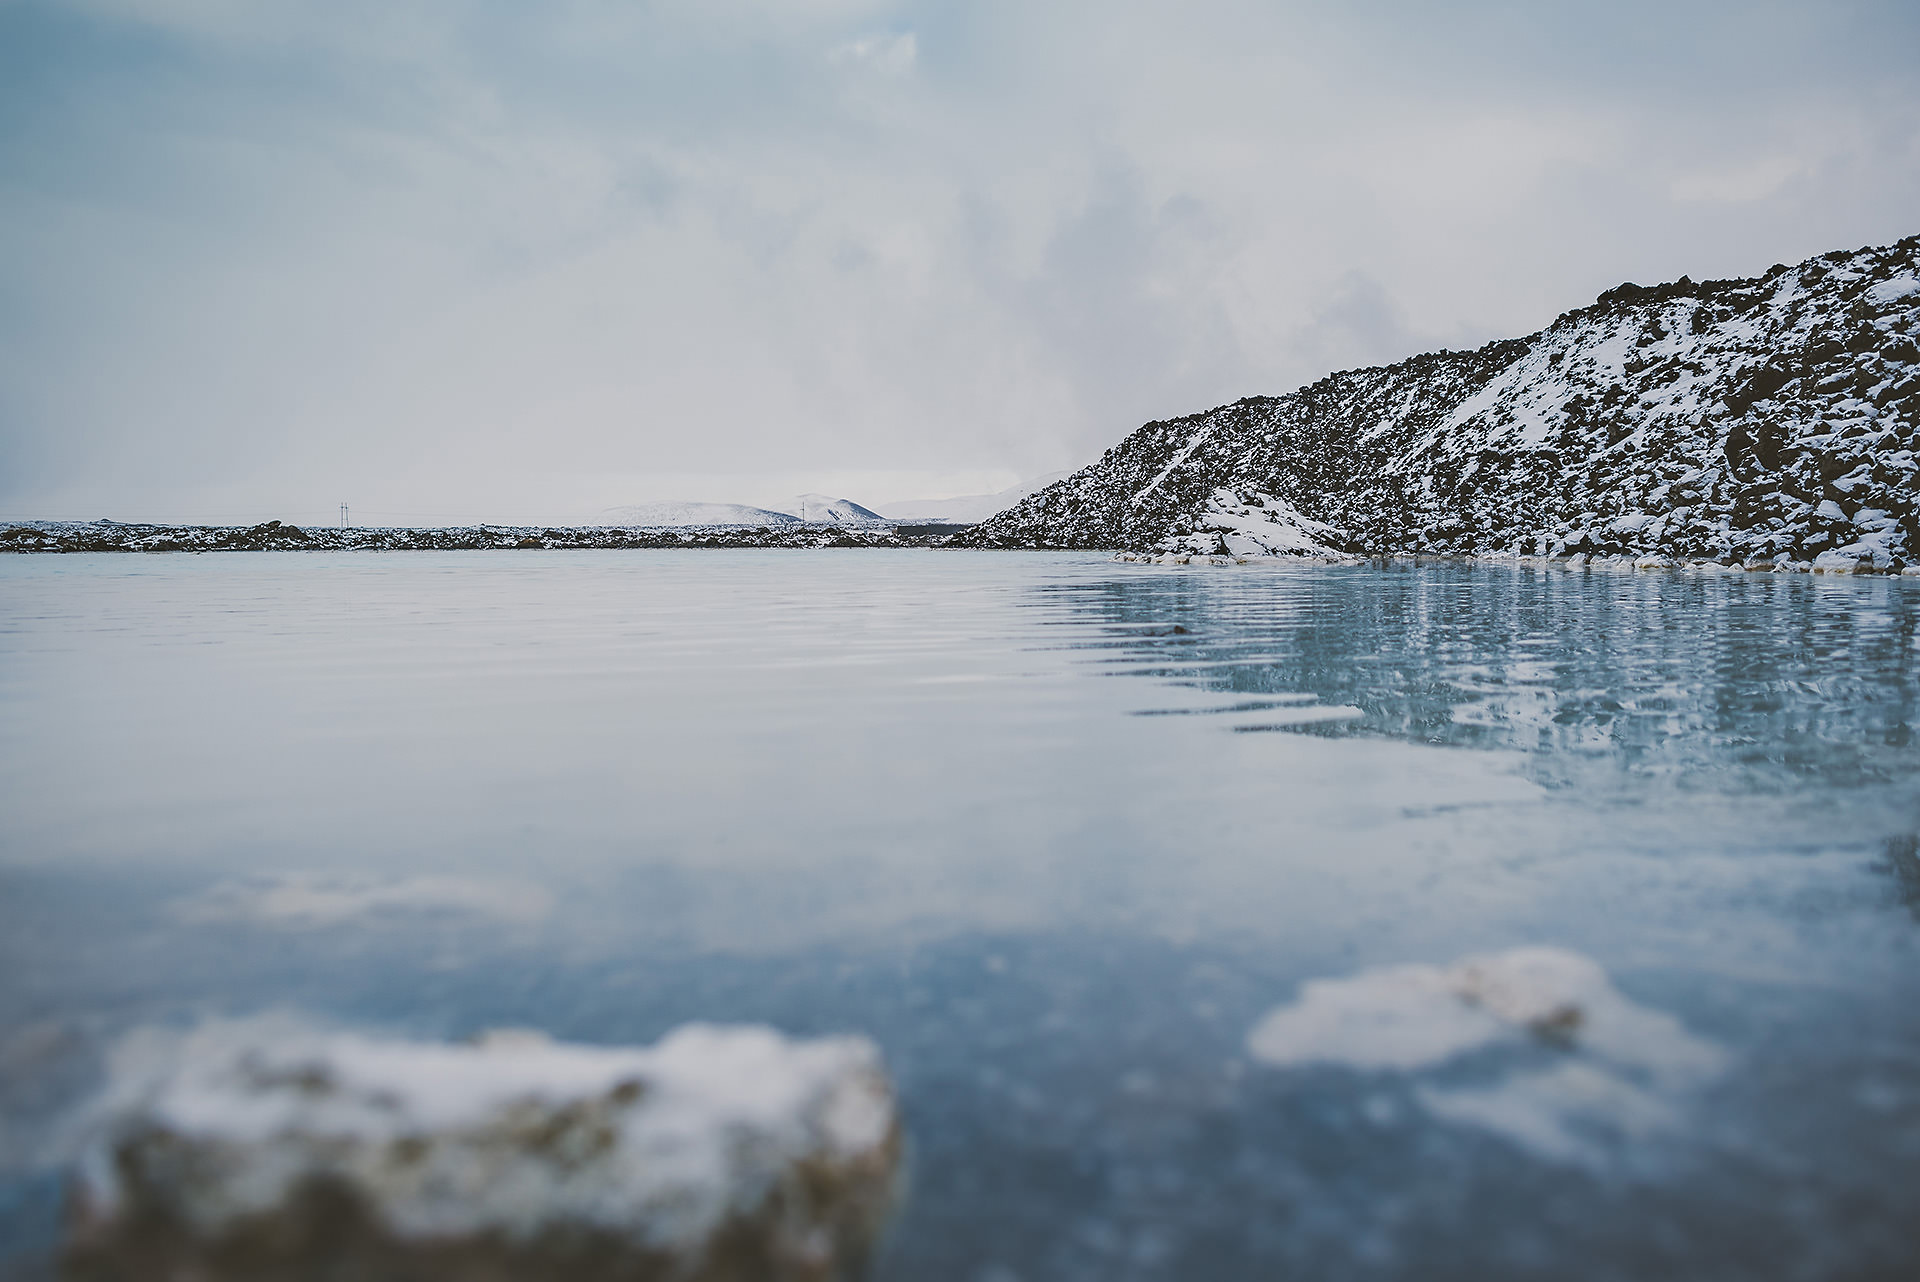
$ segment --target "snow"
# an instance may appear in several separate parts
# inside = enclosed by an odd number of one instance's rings
[[[1868,299],[1875,303],[1883,306],[1920,293],[1920,276],[1905,274],[1878,283],[1866,291]]]
[[[1476,393],[1463,401],[1446,421],[1429,434],[1429,445],[1478,422],[1484,430],[1495,424],[1521,448],[1534,449],[1546,443],[1572,392],[1567,383],[1553,372],[1553,356],[1565,353],[1542,345],[1505,368]]]
[[[1371,1072],[1424,1073],[1487,1052],[1503,1050],[1491,1080],[1475,1085],[1419,1083],[1416,1097],[1440,1119],[1489,1129],[1552,1159],[1579,1160],[1591,1155],[1591,1131],[1601,1130],[1634,1135],[1658,1128],[1676,1115],[1678,1093],[1708,1083],[1726,1068],[1726,1054],[1666,1014],[1637,1004],[1616,990],[1599,964],[1577,953],[1550,947],[1528,947],[1466,958],[1447,966],[1409,964],[1366,971],[1344,978],[1307,981],[1294,1002],[1271,1011],[1253,1027],[1246,1042],[1255,1061],[1282,1070],[1324,1065]],[[1555,1060],[1544,1069],[1531,1066],[1541,1052]]]
[[[282,1209],[302,1181],[325,1175],[360,1193],[385,1230],[401,1238],[501,1234],[523,1239],[555,1225],[586,1225],[656,1249],[694,1250],[730,1216],[749,1214],[799,1163],[873,1165],[892,1171],[894,1101],[873,1043],[850,1035],[794,1042],[765,1027],[684,1026],[649,1048],[557,1044],[536,1033],[494,1033],[471,1045],[416,1042],[321,1028],[286,1015],[204,1023],[190,1031],[147,1030],[128,1037],[112,1056],[106,1088],[87,1116],[94,1138],[82,1167],[81,1202],[96,1232],[111,1232],[118,1215],[151,1211],[137,1200],[161,1196],[201,1234],[216,1234],[240,1217]],[[175,1175],[128,1183],[150,1158]],[[200,1159],[180,1166],[183,1151]]]
[[[1644,530],[1654,518],[1645,512],[1634,512],[1620,516],[1610,523],[1609,528],[1610,532],[1617,535],[1637,534]]]
[[[511,526],[298,528],[275,521],[252,527],[126,525],[109,522],[30,522],[0,525],[0,552],[97,552],[382,551],[437,550],[708,548],[922,547],[942,545],[952,537],[945,533],[905,533],[886,523],[803,523],[796,519],[770,524],[725,523],[666,526],[515,527]]]
[[[1196,449],[1211,435],[1214,429],[1212,424],[1201,428],[1192,435],[1185,445],[1147,485],[1132,495],[1131,502],[1136,506],[1161,486],[1172,473],[1193,454]]]
[[[1288,555],[1338,558],[1343,555],[1329,544],[1341,538],[1339,530],[1304,516],[1290,504],[1270,494],[1255,492],[1243,498],[1231,488],[1215,488],[1191,535],[1165,542],[1157,550],[1170,553],[1205,554],[1225,549],[1226,554],[1239,557]]]
[[[881,522],[887,520],[877,513],[850,500],[817,493],[798,495],[786,505],[787,510],[804,522],[819,524],[855,524]]]

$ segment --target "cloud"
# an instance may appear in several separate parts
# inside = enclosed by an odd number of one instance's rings
[[[863,64],[888,76],[904,76],[912,72],[917,58],[916,35],[909,33],[868,35],[838,46],[832,50],[830,57],[836,64]]]
[[[1676,176],[1670,188],[1674,200],[1684,203],[1746,203],[1762,199],[1776,192],[1800,172],[1800,164],[1792,157],[1772,157],[1735,167],[1716,166]]]
[[[1859,0],[1816,6],[1630,2],[1601,24],[1588,11],[1491,5],[1135,4],[939,5],[911,0],[625,4],[584,0],[526,10],[443,0],[405,6],[87,0],[83,7],[0,3],[0,514],[146,515],[233,508],[317,520],[344,498],[370,510],[484,510],[500,520],[563,516],[559,477],[751,474],[775,494],[818,487],[800,473],[952,475],[1024,477],[1083,462],[1140,421],[1295,386],[1330,369],[1527,331],[1619,281],[1738,275],[1817,251],[1908,235],[1920,195],[1920,74],[1902,56],[1920,25],[1910,7]]]
[[[1392,363],[1435,345],[1410,329],[1402,309],[1379,282],[1361,271],[1344,272],[1314,305],[1308,323],[1297,332],[1293,342],[1303,368],[1334,370]]]

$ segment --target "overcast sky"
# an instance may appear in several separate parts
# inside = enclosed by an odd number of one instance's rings
[[[76,0],[0,0],[0,516],[313,520],[350,501],[360,521],[579,519],[615,503],[677,498],[773,503],[804,489],[865,501],[983,491],[1089,460],[1141,422],[1297,386],[1329,371],[1533,330],[1619,281],[1744,275],[1828,249],[1887,242],[1920,230],[1920,6],[1908,0],[1556,3],[888,2],[881,0]]]

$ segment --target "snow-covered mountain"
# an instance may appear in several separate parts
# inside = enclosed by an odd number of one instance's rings
[[[643,527],[729,526],[768,526],[805,523],[818,524],[886,523],[886,518],[849,500],[821,494],[808,494],[795,497],[781,510],[726,503],[666,501],[624,506],[606,510],[604,517],[607,525]]]
[[[788,513],[737,504],[676,501],[664,501],[612,508],[604,514],[606,524],[614,526],[658,527],[702,526],[760,526],[794,524],[800,519]]]
[[[1920,561],[1920,440],[1920,235],[1891,246],[1826,254],[1754,279],[1617,287],[1538,333],[1465,352],[1438,351],[1382,368],[1340,372],[1285,396],[1256,398],[1138,429],[1092,464],[955,539],[971,546],[1410,553],[1621,555],[1889,569]]]
[[[888,518],[897,521],[968,523],[980,522],[1015,505],[1028,496],[1068,476],[1069,472],[1062,471],[1024,481],[996,493],[939,499],[902,500],[881,505]]]
[[[880,514],[847,499],[810,492],[796,497],[786,505],[786,510],[800,520],[811,523],[842,524],[854,524],[887,521]]]

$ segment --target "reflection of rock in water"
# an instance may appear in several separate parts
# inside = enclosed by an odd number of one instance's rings
[[[1124,661],[1127,670],[1238,698],[1278,694],[1364,710],[1351,725],[1314,727],[1319,734],[1372,733],[1411,741],[1514,749],[1531,754],[1530,772],[1543,783],[1592,786],[1626,773],[1652,779],[1734,777],[1769,793],[1817,779],[1846,787],[1881,784],[1912,788],[1920,748],[1911,731],[1920,677],[1920,595],[1855,586],[1844,607],[1811,581],[1771,576],[1681,576],[1623,580],[1451,565],[1344,576],[1284,570],[1249,575],[1145,577],[1049,586],[1040,597],[1108,623],[1109,638],[1089,649],[1095,662]],[[1176,619],[1191,632],[1170,638],[1164,630]]]
[[[892,1203],[901,1141],[890,1087],[871,1042],[851,1037],[792,1042],[767,1029],[690,1026],[645,1049],[559,1045],[533,1034],[492,1035],[475,1045],[418,1044],[323,1032],[282,1019],[209,1024],[187,1035],[139,1034],[121,1047],[92,1122],[98,1133],[75,1182],[73,1238],[65,1262],[69,1278],[383,1282],[425,1278],[502,1282],[555,1279],[766,1279],[820,1282],[858,1269]]]
[[[1599,1159],[1609,1143],[1673,1128],[1679,1120],[1678,1096],[1717,1077],[1727,1063],[1723,1050],[1689,1032],[1671,1015],[1641,1006],[1618,992],[1597,962],[1563,949],[1535,947],[1464,959],[1450,966],[1404,965],[1304,983],[1297,1001],[1270,1011],[1250,1032],[1247,1047],[1255,1060],[1282,1070],[1323,1064],[1367,1071],[1426,1072],[1467,1056],[1501,1049],[1550,1048],[1558,1057],[1543,1064],[1524,1055],[1496,1057],[1492,1073],[1476,1083],[1418,1083],[1413,1098],[1441,1120],[1488,1130],[1548,1159],[1577,1162]]]
[[[1909,832],[1888,838],[1885,844],[1886,866],[1894,877],[1898,894],[1916,919],[1920,921],[1920,833]]]

